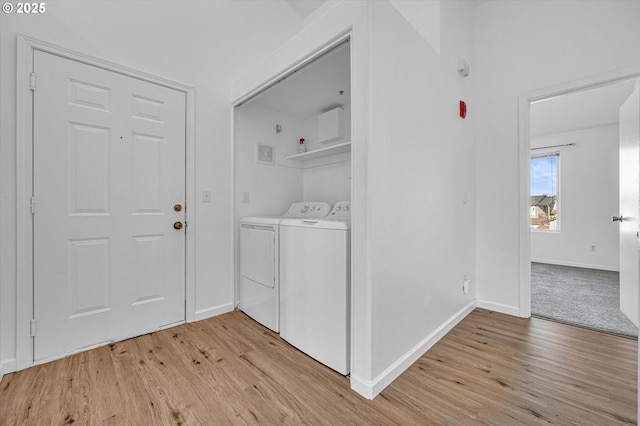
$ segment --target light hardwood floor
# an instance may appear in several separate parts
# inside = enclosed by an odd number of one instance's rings
[[[348,380],[294,349],[275,334],[257,324],[239,311],[109,345],[5,376],[0,385],[0,425],[194,425],[247,424],[407,425],[430,424],[465,425],[485,424],[496,425],[576,424],[589,425],[636,424],[637,341],[538,319],[521,319],[478,309],[473,312],[373,401],[366,400],[350,390]]]

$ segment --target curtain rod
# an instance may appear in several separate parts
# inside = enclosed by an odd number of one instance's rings
[[[530,150],[536,150],[552,148],[570,146],[576,146],[576,143],[567,143],[569,144],[564,144],[554,145],[543,147],[530,148]]]

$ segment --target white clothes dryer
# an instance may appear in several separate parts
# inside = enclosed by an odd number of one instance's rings
[[[329,204],[322,202],[303,202],[292,204],[282,216],[245,217],[240,220],[240,292],[239,308],[252,318],[275,332],[279,332],[279,274],[280,266],[279,243],[279,225],[282,220],[288,218],[319,218],[327,216],[331,208]]]

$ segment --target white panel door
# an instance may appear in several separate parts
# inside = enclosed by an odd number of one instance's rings
[[[185,93],[100,68],[35,50],[34,63],[37,85],[34,92],[33,193],[34,201],[34,315],[37,326],[34,342],[34,361],[52,359],[88,347],[145,333],[185,319],[185,229],[174,229],[174,222],[184,222],[185,209],[174,209],[175,204],[185,205]]]
[[[637,233],[639,229],[639,198],[640,124],[640,95],[637,81],[635,88],[631,95],[620,108],[620,197],[620,205],[619,214],[624,219],[620,224],[620,308],[634,324],[638,325],[638,242]]]

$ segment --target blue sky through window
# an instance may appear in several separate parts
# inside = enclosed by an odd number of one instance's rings
[[[531,159],[531,183],[530,194],[531,196],[547,194],[548,195],[553,195],[557,194],[557,169],[558,155],[552,155],[550,156],[540,157]]]

